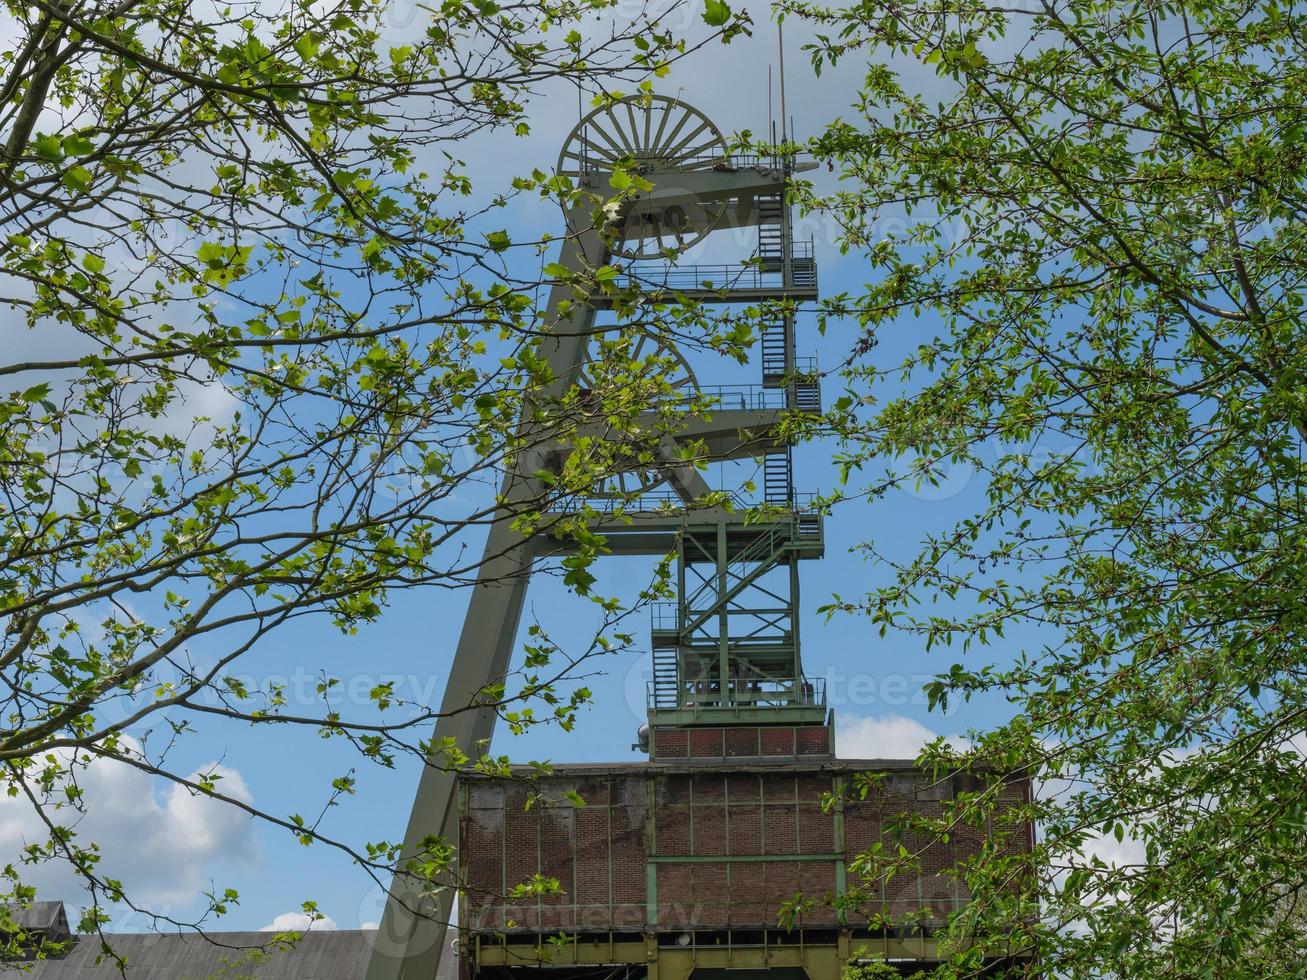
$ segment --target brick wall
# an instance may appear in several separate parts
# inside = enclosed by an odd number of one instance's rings
[[[830,727],[823,725],[777,725],[773,726],[739,726],[708,728],[660,727],[653,729],[651,758],[657,761],[686,760],[719,760],[753,758],[829,758],[833,753]]]
[[[464,910],[471,930],[517,933],[670,931],[774,928],[781,905],[801,894],[820,902],[836,892],[840,852],[848,863],[885,835],[885,824],[906,809],[938,814],[953,791],[952,780],[936,781],[910,767],[897,769],[864,799],[844,803],[843,847],[838,846],[835,815],[821,804],[840,779],[850,783],[854,771],[840,765],[791,763],[675,771],[659,766],[563,767],[536,785],[539,798],[529,807],[524,783],[478,777],[465,780],[460,860],[468,892]],[[962,829],[946,843],[908,837],[902,843],[923,853],[921,873],[900,875],[863,914],[882,911],[895,917],[929,908],[942,914],[967,896],[952,878],[941,873],[978,849],[982,833]],[[537,874],[557,879],[563,893],[514,901],[512,889]],[[805,927],[836,926],[836,911],[820,904],[804,914]],[[586,805],[576,806],[567,794],[579,792]],[[1025,787],[1013,786],[1012,801],[1020,800]],[[866,924],[866,916],[854,915],[850,925]],[[649,911],[650,877],[653,883],[653,912]]]

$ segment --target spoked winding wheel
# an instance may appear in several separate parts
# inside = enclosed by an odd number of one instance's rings
[[[578,373],[578,385],[602,399],[604,391],[618,385],[634,385],[657,376],[663,391],[658,400],[690,400],[698,394],[698,384],[690,366],[681,352],[652,333],[643,330],[610,340],[603,340],[597,333],[592,340],[587,356]],[[632,461],[630,468],[621,468],[593,490],[596,497],[627,498],[647,493],[664,483],[667,478],[664,468],[655,464]]]
[[[592,111],[575,126],[565,142],[557,166],[557,173],[577,179],[612,171],[619,165],[634,173],[654,176],[661,191],[676,191],[675,173],[717,170],[727,160],[728,146],[720,131],[702,112],[676,99],[663,96],[632,97]],[[726,207],[725,201],[701,202],[688,192],[669,204],[636,200],[618,217],[619,241],[614,247],[616,254],[633,259],[648,259],[674,255],[703,239],[721,219]]]

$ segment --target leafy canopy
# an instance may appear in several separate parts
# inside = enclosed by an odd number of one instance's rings
[[[1040,824],[1037,846],[1000,848],[958,871],[971,898],[948,915],[954,958],[939,975],[971,975],[985,954],[1036,953],[1028,971],[1067,977],[1266,977],[1298,975],[1307,941],[1296,906],[1306,880],[1307,796],[1304,792],[1307,535],[1307,336],[1302,278],[1307,267],[1307,149],[1301,104],[1307,66],[1303,12],[1275,3],[1045,1],[1015,7],[978,2],[824,5],[786,0],[785,13],[812,23],[815,67],[856,59],[867,66],[859,102],[811,145],[843,178],[831,194],[809,191],[807,204],[836,221],[842,247],[868,262],[867,287],[827,301],[826,315],[851,317],[861,329],[846,366],[847,391],[831,421],[842,435],[845,480],[879,498],[896,487],[938,483],[956,465],[979,473],[974,511],[931,534],[918,554],[903,556],[866,541],[887,577],[881,586],[831,606],[969,654],[929,688],[936,705],[991,694],[1011,700],[1013,721],[984,734],[966,759],[931,750],[939,764],[1009,769],[1036,779],[1036,799],[1020,814]],[[931,841],[994,812],[997,784],[951,803],[945,819],[925,822]],[[867,903],[896,864],[921,858],[913,848],[868,862]]]
[[[500,765],[465,746],[429,743],[431,704],[378,682],[353,716],[339,708],[341,679],[324,671],[304,693],[242,677],[236,662],[274,632],[314,615],[350,634],[379,616],[396,590],[469,585],[482,569],[466,543],[498,513],[524,533],[540,530],[550,513],[579,514],[576,498],[651,448],[672,424],[666,359],[634,363],[631,338],[678,317],[675,311],[635,313],[639,295],[617,283],[614,269],[540,269],[548,242],[509,233],[506,207],[516,198],[603,217],[617,210],[538,169],[477,186],[458,154],[470,140],[527,138],[539,94],[630,85],[643,93],[693,46],[662,23],[671,10],[616,9],[608,0],[446,0],[434,7],[367,0],[248,2],[216,7],[179,0],[38,0],[4,3],[0,87],[0,274],[9,346],[0,358],[0,789],[31,802],[50,832],[0,864],[0,903],[31,900],[30,868],[51,860],[70,863],[91,893],[83,931],[101,925],[111,904],[132,899],[100,866],[102,854],[76,834],[80,770],[97,761],[136,767],[238,807],[215,771],[176,771],[174,748],[198,716],[260,726],[299,726],[350,745],[362,762],[389,766],[405,754],[450,767]],[[613,602],[595,594],[604,622],[591,648],[564,656],[536,630],[520,671],[479,694],[516,731],[547,722],[568,728],[588,689],[562,683],[582,660],[626,646]],[[588,392],[552,377],[543,340],[560,314],[596,291],[606,291],[618,322],[590,368]],[[331,839],[321,817],[356,789],[348,755],[302,814],[253,812],[302,842],[341,847],[383,884],[390,877],[398,846]],[[602,543],[576,515],[551,527],[574,548],[564,564],[567,584],[589,596]],[[450,845],[435,838],[419,863],[433,881],[449,869]],[[497,493],[505,472],[536,474],[506,514]],[[711,38],[745,30],[747,17],[716,14]],[[574,296],[551,314],[536,299],[553,285]],[[239,900],[216,889],[194,926]],[[549,446],[556,465],[535,465]]]

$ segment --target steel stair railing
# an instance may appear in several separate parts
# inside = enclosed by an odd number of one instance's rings
[[[747,574],[747,567],[763,560],[767,556],[773,555],[777,552],[773,541],[777,533],[777,526],[772,526],[768,531],[751,542],[726,563],[726,573],[728,577],[739,577]],[[706,592],[715,591],[717,575],[713,576],[699,585],[695,589],[684,601],[683,606],[687,611],[694,611],[695,604]],[[689,632],[682,628],[681,633]]]

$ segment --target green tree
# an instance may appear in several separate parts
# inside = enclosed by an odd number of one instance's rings
[[[502,187],[475,186],[457,153],[473,137],[526,135],[538,92],[649,85],[690,47],[663,25],[671,9],[608,16],[609,0],[448,1],[433,8],[360,0],[205,5],[179,0],[37,0],[5,3],[0,105],[0,280],[8,313],[0,406],[0,789],[30,799],[51,833],[0,864],[0,904],[32,898],[25,869],[48,860],[71,862],[91,892],[84,929],[99,925],[109,904],[131,900],[99,867],[98,848],[69,829],[82,766],[108,757],[234,804],[214,774],[176,772],[168,753],[198,714],[256,725],[304,726],[352,745],[361,761],[387,765],[404,753],[456,765],[494,765],[421,740],[435,713],[383,685],[372,691],[372,711],[347,718],[328,704],[335,677],[321,677],[319,706],[289,705],[284,688],[244,686],[235,664],[274,632],[307,616],[326,617],[347,634],[376,618],[395,589],[466,586],[479,574],[463,537],[491,520],[502,473],[545,445],[578,448],[513,515],[525,532],[659,438],[629,423],[666,392],[666,363],[632,363],[621,337],[660,328],[654,313],[626,325],[590,366],[586,389],[544,405],[538,394],[550,379],[539,347],[551,324],[535,295],[564,274],[540,263],[549,241],[514,241],[497,218],[515,197],[585,207],[569,181],[529,168]],[[574,664],[537,636],[513,685],[485,693],[515,727],[569,723],[586,689],[559,685]],[[313,818],[251,811],[302,840],[344,848],[385,883],[396,845],[329,840]],[[579,540],[568,581],[586,594],[585,562],[601,548],[577,521],[554,528]],[[579,276],[579,295],[606,289],[620,314],[632,310],[607,267]],[[354,790],[350,756],[323,789],[327,807]],[[718,37],[744,29],[746,18],[714,18]],[[207,912],[222,913],[236,896],[218,891]],[[609,439],[577,438],[585,427],[614,430]],[[607,627],[591,652],[622,643]],[[191,659],[193,643],[219,653]]]
[[[825,314],[851,318],[860,331],[845,370],[848,390],[830,419],[843,441],[846,480],[879,499],[895,487],[937,482],[955,465],[975,469],[978,505],[904,556],[867,541],[886,578],[863,596],[840,596],[831,607],[969,654],[928,688],[936,705],[987,695],[1011,699],[1013,721],[977,736],[976,750],[960,760],[934,748],[925,755],[945,767],[1010,770],[1034,780],[1035,798],[1020,814],[1039,823],[1034,849],[1017,848],[1019,826],[1004,827],[982,860],[959,869],[973,897],[940,935],[955,953],[943,976],[974,972],[983,952],[1025,951],[1038,957],[1029,972],[1067,977],[1300,977],[1307,943],[1287,900],[1307,884],[1306,689],[1307,328],[1303,308],[1307,253],[1307,147],[1302,104],[1307,72],[1307,23],[1301,9],[1273,3],[1038,1],[1028,5],[915,2],[834,7],[784,0],[782,10],[813,25],[816,68],[854,59],[867,66],[859,102],[810,145],[842,178],[832,193],[809,192],[807,205],[832,217],[844,249],[867,260],[866,289],[829,299]],[[990,815],[1000,783],[983,781],[929,827],[940,834]],[[873,881],[916,853],[867,860]]]
[[[848,965],[843,972],[843,980],[889,980],[902,976],[899,970],[885,961],[869,961]]]

